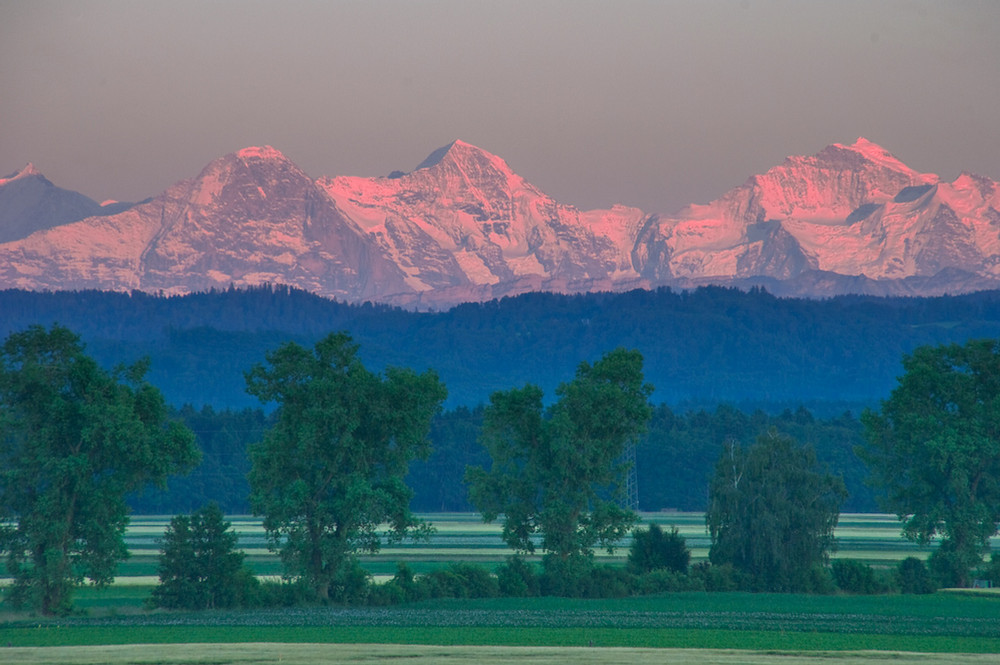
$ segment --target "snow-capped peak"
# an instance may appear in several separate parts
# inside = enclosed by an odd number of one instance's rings
[[[241,149],[235,155],[242,160],[254,159],[269,160],[286,160],[287,158],[278,150],[269,145],[262,146],[252,146]]]
[[[913,170],[902,162],[886,149],[879,145],[863,137],[859,137],[852,145],[834,144],[833,147],[852,151],[860,155],[869,161],[891,170],[905,172],[912,172]]]
[[[429,169],[446,161],[461,163],[471,161],[477,161],[490,164],[500,171],[511,173],[511,169],[502,158],[478,147],[460,140],[456,140],[434,151],[413,170]]]

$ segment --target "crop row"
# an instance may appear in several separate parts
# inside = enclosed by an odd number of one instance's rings
[[[583,610],[516,610],[466,609],[399,608],[382,609],[308,608],[292,608],[266,611],[153,614],[86,619],[78,618],[62,620],[64,626],[191,626],[246,627],[291,626],[314,627],[326,626],[427,627],[525,627],[648,628],[821,632],[906,635],[942,635],[976,637],[1000,636],[1000,617],[939,617],[883,616],[868,614],[698,611],[678,612]]]

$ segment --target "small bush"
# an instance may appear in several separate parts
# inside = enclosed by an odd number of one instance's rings
[[[871,566],[858,561],[847,559],[837,559],[832,562],[832,571],[834,582],[839,590],[849,593],[870,595],[888,592],[888,585],[880,580]]]
[[[264,581],[258,584],[252,597],[248,602],[247,607],[290,607],[308,604],[314,601],[314,597],[310,589],[301,581],[287,582]]]
[[[585,585],[580,585],[577,590],[583,597],[594,598],[620,598],[629,596],[633,593],[635,577],[627,572],[624,568],[608,566],[595,566]]]
[[[932,553],[928,560],[928,566],[937,583],[938,587],[944,588],[963,587],[966,583],[971,569],[981,563],[980,555],[971,555],[958,551],[953,542],[945,538]]]
[[[745,577],[730,564],[713,565],[708,562],[701,562],[691,568],[691,577],[700,583],[706,591],[734,591],[746,588]]]
[[[657,524],[653,523],[645,530],[637,530],[633,532],[633,538],[628,557],[628,570],[636,575],[662,569],[686,574],[690,561],[690,552],[683,537],[675,526],[665,533]]]
[[[925,563],[916,557],[908,557],[898,564],[896,574],[896,582],[902,594],[927,594],[935,592],[937,587]]]
[[[795,592],[825,595],[836,593],[836,586],[830,570],[824,566],[817,564],[811,567],[799,581],[790,589]]]
[[[432,598],[487,598],[499,596],[499,587],[497,579],[484,567],[462,562],[450,564],[447,568],[429,573],[418,580],[419,585],[423,587],[425,597]]]
[[[366,603],[372,586],[370,574],[361,567],[359,562],[352,557],[346,560],[339,570],[337,575],[330,585],[330,600],[334,602],[349,605],[358,605]]]
[[[429,585],[416,580],[412,571],[405,562],[397,562],[397,571],[392,579],[381,585],[372,584],[370,588],[368,603],[375,606],[387,606],[426,599],[430,591]]]
[[[979,574],[980,577],[989,581],[991,586],[995,588],[1000,587],[1000,557],[997,552],[991,554],[990,563],[983,568]]]
[[[650,595],[670,592],[693,591],[705,591],[705,581],[703,577],[686,574],[664,569],[660,569],[649,572],[637,577],[635,584],[636,592],[642,595]]]
[[[531,597],[539,595],[540,590],[538,577],[533,566],[522,558],[518,556],[510,556],[496,570],[499,592],[502,597]]]
[[[583,597],[587,595],[590,584],[590,577],[594,569],[592,557],[586,556],[572,556],[564,559],[554,554],[550,553],[543,558],[542,573],[539,579],[540,594],[546,596],[569,597]]]

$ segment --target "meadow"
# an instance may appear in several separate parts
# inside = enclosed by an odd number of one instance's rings
[[[173,612],[145,610],[144,604],[154,583],[159,544],[168,517],[135,517],[126,536],[132,556],[121,567],[115,585],[102,590],[83,588],[75,596],[79,614],[52,620],[10,613],[0,617],[0,663],[134,663],[367,662],[403,658],[423,663],[502,662],[538,663],[579,662],[766,663],[861,662],[968,663],[993,662],[1000,651],[1000,595],[942,592],[926,596],[810,596],[806,595],[690,592],[617,599],[508,598],[435,600],[385,608],[302,607],[246,611]],[[425,515],[437,529],[430,541],[397,544],[362,558],[362,565],[378,578],[391,575],[401,560],[419,574],[462,560],[489,566],[502,562],[511,553],[500,538],[500,526],[482,524],[474,514]],[[903,540],[892,515],[842,515],[837,532],[839,556],[887,567],[908,556],[926,557],[930,551]],[[277,557],[268,550],[259,519],[230,517],[251,566],[261,577],[281,574]],[[657,513],[642,515],[643,522],[677,527],[688,543],[695,562],[706,558],[709,543],[701,513]],[[597,552],[600,561],[623,565],[628,543],[614,553]]]

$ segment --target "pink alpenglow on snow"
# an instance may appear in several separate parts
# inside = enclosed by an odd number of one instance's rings
[[[282,283],[348,302],[377,301],[412,307],[441,307],[540,290],[572,293],[666,286],[685,288],[710,283],[743,286],[762,284],[778,294],[822,296],[848,292],[925,295],[1000,287],[1000,188],[995,180],[964,173],[949,184],[934,174],[916,172],[876,143],[860,138],[852,144],[833,144],[810,156],[794,156],[710,202],[665,215],[622,206],[586,211],[556,201],[517,174],[502,158],[460,140],[436,150],[410,172],[383,177],[325,176],[313,180],[272,146],[249,147],[211,162],[197,177],[177,183],[154,199],[119,212],[58,225],[0,244],[0,287],[34,289],[135,289],[181,293],[219,287]],[[0,182],[0,189],[33,169],[30,165]]]

